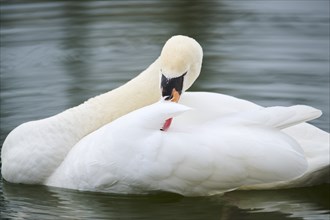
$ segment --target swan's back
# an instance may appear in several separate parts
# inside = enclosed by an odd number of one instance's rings
[[[82,140],[74,147],[60,167],[47,181],[48,185],[85,190],[95,190],[122,193],[143,193],[155,190],[169,191],[187,195],[207,195],[219,193],[237,188],[246,185],[269,183],[276,181],[290,180],[303,174],[307,168],[307,162],[299,145],[295,140],[275,127],[285,127],[285,123],[281,122],[275,118],[286,118],[288,126],[310,119],[311,115],[318,116],[320,111],[304,106],[299,106],[288,108],[268,108],[229,114],[199,126],[189,125],[182,125],[178,122],[189,112],[187,108],[179,104],[159,102],[126,115],[96,131]],[[169,117],[178,116],[173,120],[179,120],[166,132],[160,131],[162,123]],[[263,120],[269,118],[273,120]]]
[[[284,181],[268,184],[262,184],[245,187],[243,189],[263,189],[286,188],[310,186],[330,181],[329,177],[330,145],[330,138],[329,133],[307,123],[302,123],[283,129],[282,131],[287,134],[299,143],[299,144],[303,149],[308,162],[308,170],[299,178],[293,181]],[[191,117],[200,117],[200,121],[211,120],[215,117],[220,117],[224,115],[245,111],[257,110],[263,107],[251,102],[226,95],[214,93],[202,92],[190,92],[183,95],[181,102],[195,109],[201,109],[198,111],[190,111]],[[202,116],[195,113],[197,113],[204,110],[205,112]],[[186,119],[184,123],[194,123]]]

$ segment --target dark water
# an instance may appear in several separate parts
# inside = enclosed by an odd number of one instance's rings
[[[36,186],[25,186],[10,184],[3,184],[3,191],[4,203],[1,209],[3,217],[7,218],[28,219],[110,219],[166,219],[170,220],[175,219],[191,219],[206,220],[218,219],[225,220],[230,219],[237,220],[244,219],[259,220],[288,219],[329,219],[329,202],[325,197],[329,198],[328,186],[288,190],[272,191],[246,191],[229,193],[222,196],[188,198],[173,194],[163,194],[143,196],[129,196],[95,193],[81,193],[69,190]],[[328,191],[328,195],[323,193]]]
[[[50,116],[80,103],[89,98],[117,87],[137,75],[157,58],[165,41],[172,35],[182,34],[194,37],[204,48],[204,60],[201,76],[191,89],[223,93],[250,100],[265,106],[303,104],[310,105],[323,110],[323,116],[312,123],[329,132],[329,0],[247,1],[171,1],[160,0],[155,1],[85,1],[78,4],[70,2],[29,2],[0,1],[1,28],[0,33],[0,98],[0,141],[1,145],[9,131],[21,123]],[[54,219],[58,218],[83,219],[167,219],[330,219],[329,185],[300,189],[273,191],[232,192],[225,195],[205,198],[186,198],[171,194],[144,196],[123,196],[93,193],[87,193],[36,186],[12,185],[1,180],[0,195],[1,218],[26,219]]]

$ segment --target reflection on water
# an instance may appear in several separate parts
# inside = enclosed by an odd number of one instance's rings
[[[228,193],[222,196],[188,198],[173,194],[168,193],[143,196],[129,196],[95,193],[85,193],[75,191],[48,187],[34,186],[27,186],[23,187],[19,185],[4,183],[3,188],[5,217],[18,217],[32,219],[53,219],[64,218],[87,219],[157,219],[249,219],[298,219],[302,218],[309,219],[328,219],[330,206],[329,201],[322,192],[326,191],[327,186],[322,186],[318,188],[305,188],[297,190],[257,191],[246,191]]]
[[[204,59],[202,73],[192,89],[224,93],[253,101],[265,106],[278,105],[307,104],[323,110],[323,116],[312,123],[329,132],[329,1],[324,0],[306,1],[238,1],[202,0],[190,1],[186,0],[174,1],[154,0],[156,1],[83,1],[78,4],[64,1],[56,2],[20,2],[2,1],[0,7],[1,28],[0,33],[0,98],[0,144],[12,128],[26,121],[47,117],[79,104],[88,98],[117,87],[136,75],[144,69],[159,55],[162,44],[173,34],[183,34],[191,36],[200,42],[204,49]],[[55,189],[7,184],[3,184],[3,195],[0,187],[1,214],[9,218],[33,218],[51,219],[55,217],[80,218],[140,218],[155,217],[167,219],[283,219],[288,218],[329,219],[329,191],[328,186],[285,191],[251,192],[236,192],[209,198],[186,198],[169,194],[140,197],[85,193]]]

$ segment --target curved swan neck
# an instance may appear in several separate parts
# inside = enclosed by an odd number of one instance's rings
[[[160,97],[159,78],[159,68],[158,59],[151,65],[135,78],[117,89],[90,99],[81,105],[74,107],[56,115],[42,120],[28,122],[21,125],[14,129],[7,137],[2,148],[2,175],[8,181],[16,183],[43,183],[55,170],[61,163],[72,147],[84,137],[104,125],[125,114],[139,108],[157,101]],[[42,169],[34,169],[34,164],[37,162]],[[20,149],[25,149],[20,155],[14,152],[21,152]],[[14,164],[22,164],[18,167]]]
[[[108,92],[90,99],[80,105],[69,110],[74,112],[74,114],[79,116],[77,123],[82,122],[84,126],[88,125],[87,133],[91,132],[125,114],[142,107],[155,102],[158,101],[161,95],[159,85],[159,62],[158,59],[144,71],[136,77],[120,87]],[[89,120],[86,122],[89,117]]]

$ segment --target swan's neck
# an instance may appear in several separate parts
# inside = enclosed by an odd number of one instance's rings
[[[18,183],[42,183],[57,169],[73,146],[85,136],[117,118],[129,112],[154,102],[160,98],[159,77],[159,65],[157,60],[138,76],[124,85],[114,90],[90,99],[84,103],[76,107],[67,110],[54,116],[41,120],[28,122],[21,125],[16,128],[9,134],[4,143],[2,149],[2,174],[7,181]],[[36,162],[41,169],[35,169]]]
[[[75,126],[83,126],[85,135],[114,120],[121,116],[126,114],[132,111],[155,102],[159,100],[161,95],[159,85],[159,63],[157,59],[153,64],[151,64],[148,68],[135,78],[118,88],[90,99],[84,103],[78,106],[68,110],[70,113],[70,118],[75,117]]]

